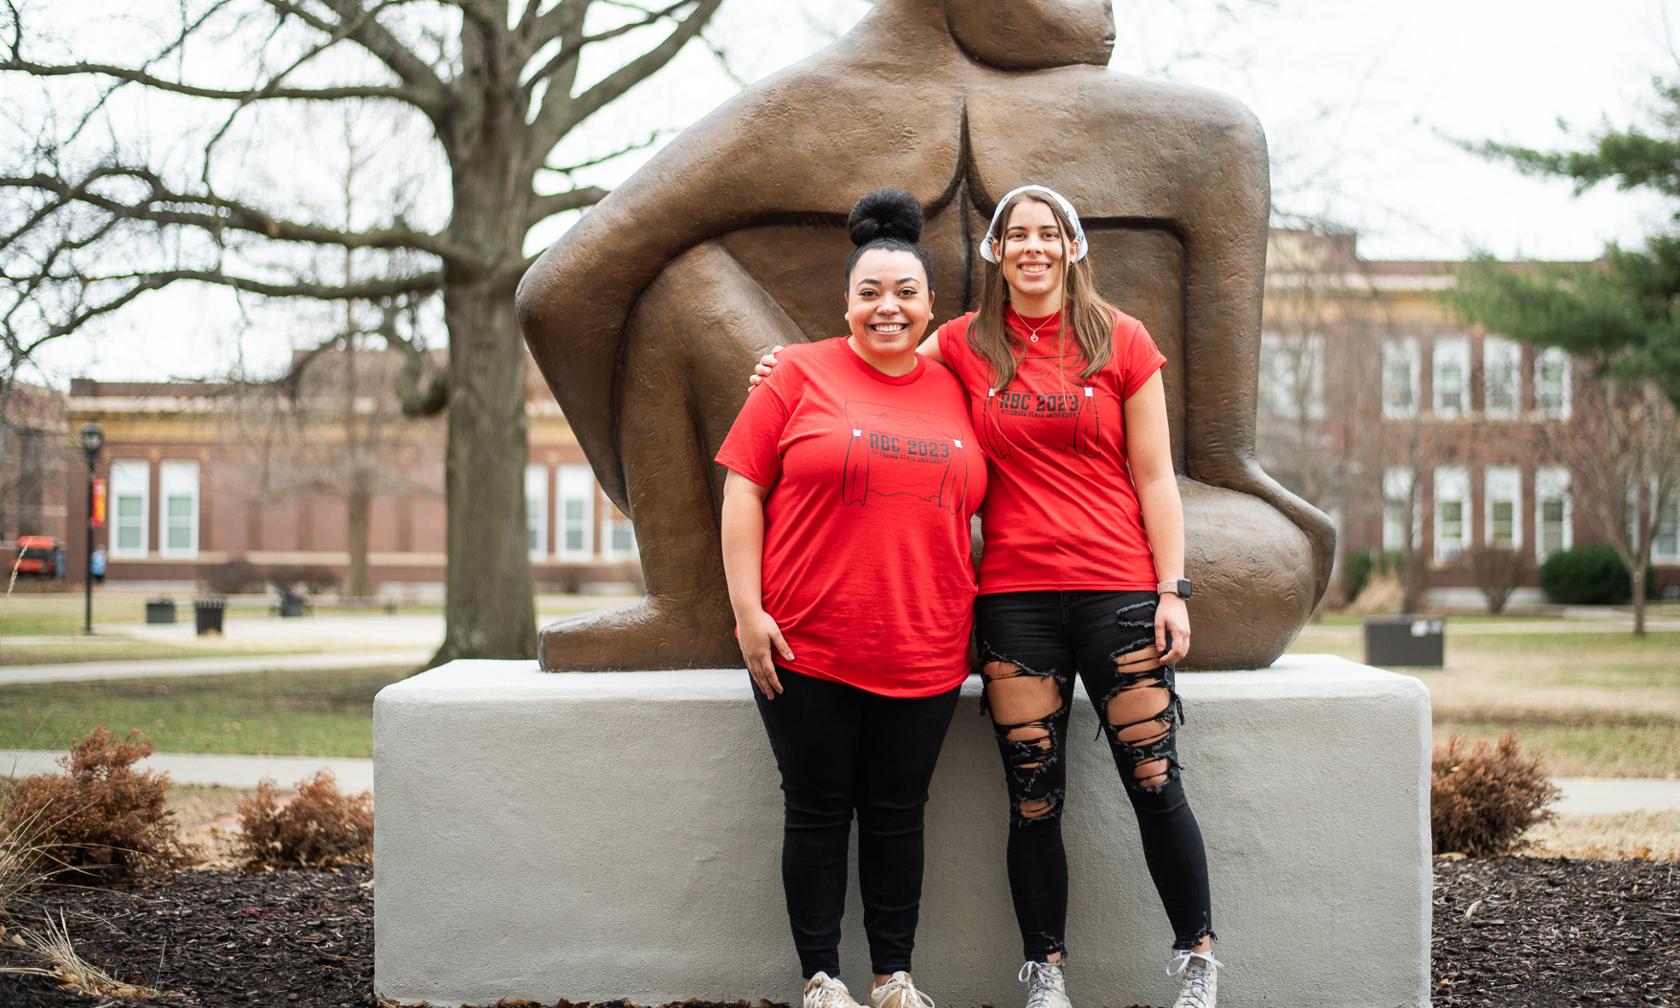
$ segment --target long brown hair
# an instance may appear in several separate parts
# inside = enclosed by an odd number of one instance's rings
[[[1112,355],[1112,332],[1116,322],[1118,309],[1098,295],[1088,257],[1073,262],[1068,240],[1074,227],[1055,203],[1029,191],[1014,196],[996,216],[997,224],[987,237],[996,242],[1000,260],[1009,219],[1015,207],[1024,200],[1033,200],[1049,207],[1056,220],[1063,244],[1064,292],[1058,331],[1067,332],[1069,321],[1085,363],[1078,376],[1088,379],[1106,364]],[[1017,371],[1016,348],[1010,340],[1004,314],[1009,300],[1008,286],[999,263],[987,262],[984,270],[979,306],[968,330],[968,344],[991,364],[994,387],[1001,390],[1011,382]]]

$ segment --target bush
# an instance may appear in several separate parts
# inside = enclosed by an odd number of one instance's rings
[[[239,854],[249,866],[287,866],[324,867],[336,864],[370,864],[372,857],[373,814],[371,793],[349,796],[340,792],[330,771],[322,770],[312,778],[297,782],[297,795],[289,801],[280,800],[274,780],[260,781],[257,792],[244,800],[238,810],[241,831],[236,845]]]
[[[338,588],[340,581],[338,574],[330,568],[319,566],[276,566],[269,569],[266,579],[278,592],[297,596],[321,594]]]
[[[1503,612],[1512,592],[1531,575],[1534,569],[1532,560],[1527,552],[1499,546],[1472,547],[1464,553],[1462,561],[1486,599],[1488,612],[1496,616]]]
[[[1540,567],[1541,587],[1548,601],[1565,604],[1620,604],[1628,602],[1632,596],[1631,574],[1613,547],[1606,545],[1589,545],[1553,553]],[[1646,598],[1655,598],[1656,578],[1654,568],[1647,566]]]
[[[1397,580],[1401,570],[1402,554],[1397,551],[1386,551],[1375,549],[1349,551],[1342,558],[1342,586],[1345,599],[1351,602],[1360,596],[1373,574],[1385,574],[1393,576]]]
[[[1434,853],[1461,852],[1470,856],[1489,856],[1510,852],[1526,829],[1553,816],[1544,808],[1560,794],[1537,761],[1523,756],[1514,733],[1508,731],[1495,744],[1484,740],[1470,744],[1456,734],[1433,750],[1431,791],[1431,826]]]
[[[233,558],[209,568],[204,577],[206,586],[213,592],[223,595],[234,595],[258,589],[264,584],[264,577],[260,568],[243,558]]]
[[[190,861],[192,851],[180,838],[174,815],[165,805],[168,774],[135,770],[132,764],[152,754],[155,748],[134,729],[124,741],[116,742],[109,731],[100,725],[74,746],[69,755],[58,760],[69,774],[38,774],[23,778],[12,787],[0,827],[6,835],[28,830],[32,862],[86,877],[120,878],[144,867],[174,867]]]

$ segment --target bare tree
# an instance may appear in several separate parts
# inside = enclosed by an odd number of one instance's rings
[[[264,0],[182,0],[160,45],[115,61],[49,51],[48,19],[19,0],[0,0],[0,69],[39,81],[49,97],[41,114],[12,113],[37,144],[0,169],[0,259],[9,294],[0,294],[0,333],[10,374],[45,344],[172,285],[203,282],[265,297],[391,304],[400,311],[439,294],[449,342],[449,369],[424,382],[411,372],[403,406],[417,415],[447,410],[447,630],[434,662],[462,656],[517,657],[536,653],[531,571],[524,537],[525,353],[512,309],[514,289],[528,262],[523,243],[533,227],[604,197],[600,187],[568,184],[582,164],[556,164],[550,157],[562,140],[666,64],[709,23],[723,0]],[[380,102],[416,119],[447,167],[448,222],[428,229],[397,214],[361,228],[294,212],[263,190],[255,156],[239,161],[230,141],[241,123],[275,105],[316,107],[335,102]],[[128,134],[109,106],[133,92],[219,104],[226,117],[207,141],[197,172],[183,170]],[[339,249],[374,259],[351,277],[327,277],[276,251]],[[248,45],[250,58],[218,80],[187,73],[199,48]],[[642,39],[650,41],[596,80],[580,73],[585,53],[620,53]],[[62,86],[93,81],[98,90],[78,107]],[[414,335],[392,327],[398,342]],[[267,154],[257,137],[246,146]]]

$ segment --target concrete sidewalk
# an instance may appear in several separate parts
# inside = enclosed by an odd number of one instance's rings
[[[167,772],[175,784],[208,785],[253,788],[264,778],[271,778],[287,789],[323,768],[332,771],[342,791],[359,792],[373,789],[372,759],[157,753],[136,765],[145,769]],[[53,751],[0,750],[0,776],[20,777],[35,773],[63,771],[56,761],[66,753]]]
[[[265,671],[307,671],[421,665],[432,657],[434,648],[420,650],[379,650],[351,652],[234,656],[126,661],[120,660],[14,666],[0,666],[0,685],[14,684],[211,675]]]
[[[157,753],[141,764],[145,768],[167,771],[175,783],[253,788],[263,778],[272,778],[287,787],[323,768],[331,770],[345,791],[372,790],[372,760],[351,758],[287,757]],[[1551,808],[1560,815],[1604,815],[1637,812],[1680,811],[1680,780],[1568,778],[1555,780],[1564,794]],[[31,773],[60,771],[55,760],[65,753],[28,750],[0,750],[0,776],[21,776]]]

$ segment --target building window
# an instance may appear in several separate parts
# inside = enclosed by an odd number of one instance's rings
[[[1418,342],[1415,337],[1402,337],[1385,340],[1383,347],[1383,415],[1390,418],[1409,417],[1416,414],[1419,379]]]
[[[1263,399],[1273,417],[1290,420],[1308,419],[1315,420],[1324,418],[1324,339],[1318,334],[1285,336],[1275,332],[1264,332],[1262,336],[1261,361],[1261,385]]]
[[[110,558],[145,557],[149,549],[149,511],[150,465],[146,460],[113,460],[110,467]]]
[[[1465,518],[1471,511],[1468,472],[1461,467],[1440,467],[1434,471],[1434,556],[1436,561],[1444,563],[1455,559],[1467,544],[1467,529]]]
[[[1412,532],[1412,545],[1414,549],[1418,546],[1418,527],[1413,484],[1413,473],[1410,468],[1392,467],[1385,470],[1383,481],[1384,509],[1382,548],[1386,551],[1397,552],[1406,549],[1406,528],[1409,520]]]
[[[1521,472],[1517,467],[1499,466],[1486,468],[1484,475],[1484,491],[1486,514],[1484,540],[1487,546],[1515,549],[1521,546]]]
[[[1570,376],[1569,359],[1563,350],[1554,347],[1545,349],[1536,358],[1535,394],[1537,411],[1547,418],[1564,419],[1570,415]]]
[[[1571,548],[1572,536],[1570,513],[1570,478],[1568,469],[1560,467],[1542,467],[1536,471],[1536,512],[1537,556],[1542,561],[1552,554]]]
[[[525,501],[528,551],[533,559],[541,559],[547,554],[548,508],[548,471],[545,465],[527,465],[525,472]]]
[[[604,558],[615,559],[634,559],[637,555],[637,547],[634,532],[633,523],[613,506],[604,517],[602,554]]]
[[[1469,366],[1468,343],[1464,337],[1437,337],[1434,342],[1432,354],[1433,394],[1433,409],[1436,414],[1446,417],[1462,416],[1467,410],[1467,395]]]
[[[1668,500],[1656,524],[1652,546],[1651,562],[1666,564],[1680,562],[1680,492],[1671,489]],[[1655,486],[1651,498],[1655,501]]]
[[[192,557],[198,554],[199,476],[199,465],[196,461],[168,460],[160,463],[160,493],[163,503],[160,553],[165,556],[178,557]]]
[[[1511,418],[1517,415],[1521,401],[1521,350],[1515,342],[1497,337],[1488,337],[1483,342],[1483,406],[1485,414],[1491,418]]]
[[[592,560],[594,553],[594,499],[596,487],[591,468],[583,465],[564,465],[557,469],[557,501],[559,505],[559,557],[568,560]]]

